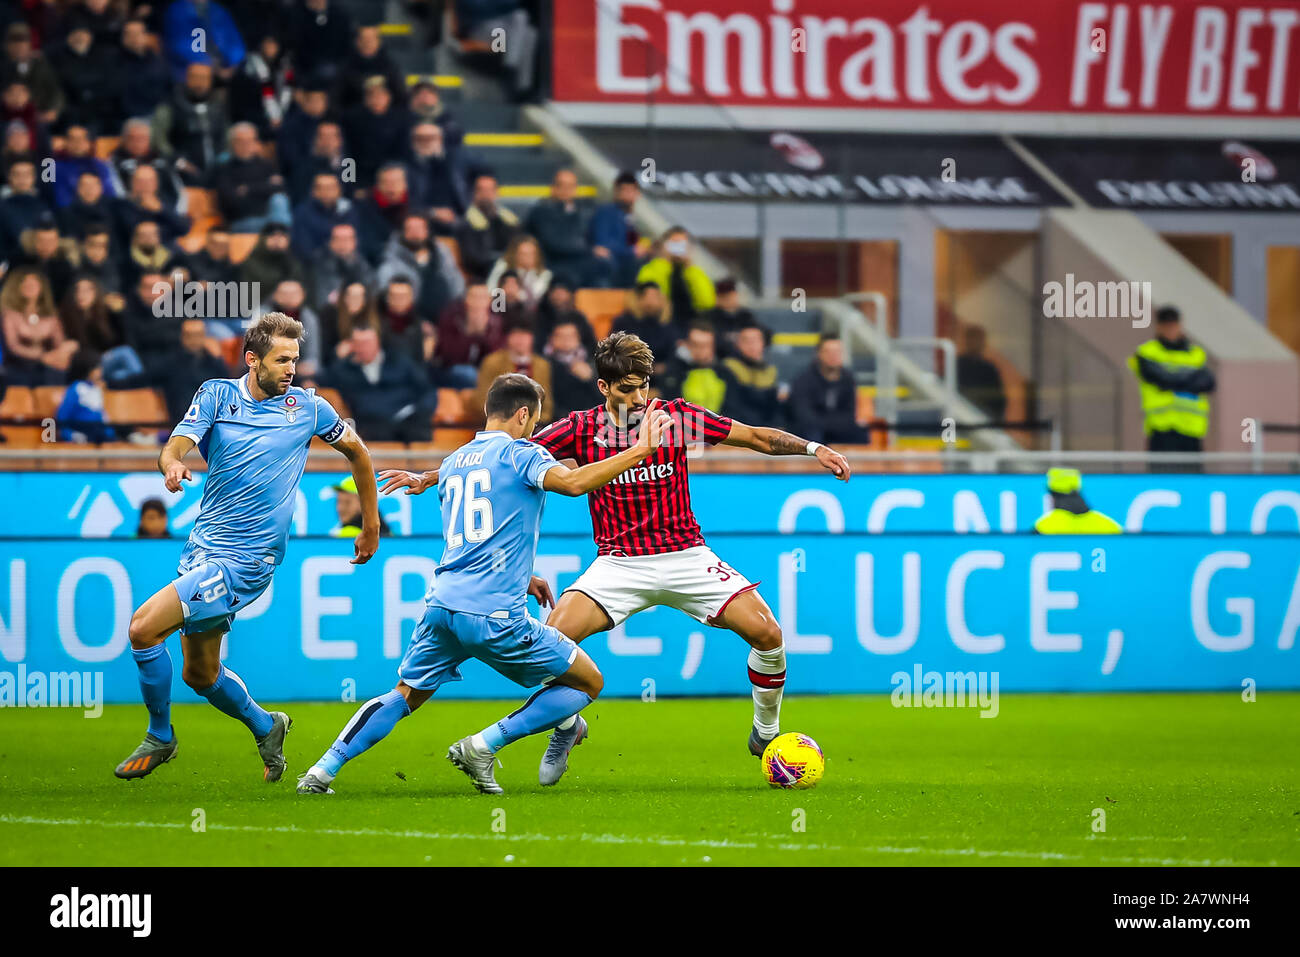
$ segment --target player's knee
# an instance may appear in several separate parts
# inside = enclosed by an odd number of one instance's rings
[[[197,692],[211,687],[216,681],[220,671],[219,665],[215,668],[211,668],[206,665],[187,663],[182,667],[182,679],[186,685]]]
[[[149,625],[147,617],[138,609],[131,618],[128,629],[128,635],[131,646],[135,649],[142,650],[147,649],[157,643],[157,636],[154,629]]]
[[[772,651],[782,646],[783,638],[781,628],[775,619],[769,617],[757,631],[749,637],[751,646],[761,651]]]
[[[587,685],[586,692],[593,700],[599,696],[604,686],[603,674],[598,669],[593,669],[592,673],[588,680]]]

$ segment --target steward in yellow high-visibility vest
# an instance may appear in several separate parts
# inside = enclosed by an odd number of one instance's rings
[[[1053,499],[1053,508],[1034,523],[1034,532],[1041,534],[1120,534],[1123,530],[1118,523],[1101,512],[1090,509],[1081,494],[1081,474],[1075,469],[1053,468],[1047,474],[1048,489]]]
[[[357,538],[361,533],[363,521],[358,488],[355,480],[351,475],[331,487],[336,493],[336,513],[340,522],[329,534],[334,537],[347,538]],[[392,533],[385,521],[380,517],[380,536],[387,536]]]
[[[1138,378],[1144,415],[1144,427],[1150,451],[1200,452],[1208,429],[1209,395],[1216,387],[1215,375],[1208,367],[1204,349],[1189,342],[1182,328],[1180,312],[1174,307],[1166,306],[1158,310],[1156,316],[1156,338],[1144,343],[1128,360],[1129,367]]]

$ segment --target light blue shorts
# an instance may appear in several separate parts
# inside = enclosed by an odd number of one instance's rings
[[[462,679],[458,665],[470,658],[476,658],[525,688],[536,687],[567,672],[578,652],[577,645],[555,629],[525,614],[515,618],[499,618],[454,611],[430,604],[415,630],[398,670],[400,680],[411,688],[433,692],[445,681]]]
[[[258,599],[269,585],[275,568],[273,564],[239,555],[209,551],[189,540],[183,549],[178,567],[178,577],[173,583],[181,601],[184,619],[182,633],[188,635],[214,631],[229,632],[236,613]]]

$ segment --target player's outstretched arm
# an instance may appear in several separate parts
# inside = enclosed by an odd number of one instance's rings
[[[636,444],[614,456],[573,469],[558,464],[547,471],[543,479],[543,486],[545,490],[576,497],[607,484],[627,469],[640,463],[658,448],[665,432],[672,424],[672,418],[658,407],[658,399],[651,403],[643,417]]]
[[[752,427],[734,420],[728,436],[721,444],[751,449],[769,455],[814,455],[822,465],[842,481],[849,481],[851,470],[846,458],[842,454],[823,444],[812,442],[781,430],[763,427]]]
[[[354,542],[355,555],[352,564],[364,564],[376,553],[378,545],[380,524],[377,503],[378,496],[374,472],[370,454],[364,443],[352,428],[348,427],[340,438],[332,445],[350,462],[362,512],[362,530]]]
[[[195,446],[195,442],[189,437],[182,435],[174,435],[167,442],[160,453],[157,464],[159,471],[165,476],[165,487],[173,493],[181,491],[183,481],[193,481],[192,473],[183,463],[183,459]]]
[[[380,472],[378,477],[381,483],[380,490],[383,494],[389,494],[405,487],[407,495],[417,495],[437,485],[439,473],[438,469],[421,473],[413,473],[408,471],[396,469],[387,469]]]

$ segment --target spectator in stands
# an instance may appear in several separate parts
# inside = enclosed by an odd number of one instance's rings
[[[719,352],[723,357],[737,354],[736,338],[741,330],[755,324],[756,320],[752,311],[742,306],[740,300],[740,294],[734,279],[726,278],[716,284],[716,305],[701,316],[712,324],[718,336]]]
[[[296,163],[289,182],[291,200],[296,203],[304,202],[308,197],[316,175],[327,172],[340,181],[344,192],[350,196],[360,196],[363,191],[355,188],[355,162],[344,155],[341,125],[335,122],[324,120],[317,125],[310,152],[304,159]]]
[[[152,122],[154,145],[162,155],[174,158],[175,169],[186,185],[203,185],[206,177],[224,148],[229,122],[224,96],[213,88],[213,70],[208,63],[195,62],[186,67],[184,82],[173,87],[172,95],[161,103],[154,112]]]
[[[443,313],[438,322],[434,362],[440,371],[438,385],[453,388],[471,388],[477,385],[479,364],[485,356],[502,347],[504,340],[501,315],[491,310],[491,293],[486,285],[476,283],[467,287],[463,300],[454,301]]]
[[[264,291],[274,289],[284,278],[306,283],[306,272],[300,261],[293,254],[290,247],[290,236],[288,227],[281,223],[271,222],[262,229],[258,240],[249,255],[240,266],[240,281],[261,284],[256,287]]]
[[[277,157],[284,175],[289,179],[294,200],[301,201],[296,191],[297,177],[314,175],[317,170],[303,168],[311,159],[318,129],[330,116],[330,101],[326,83],[318,78],[310,78],[294,94],[293,104],[289,106],[277,132]],[[341,158],[341,133],[335,150],[330,151]],[[338,173],[338,166],[327,171]]]
[[[614,320],[611,331],[626,332],[636,335],[649,345],[655,357],[655,376],[662,375],[668,364],[674,357],[678,342],[682,336],[682,326],[669,316],[664,296],[658,284],[651,281],[645,281],[638,284],[632,308],[621,314]]]
[[[536,238],[553,273],[566,278],[580,286],[608,287],[613,283],[613,262],[594,257],[588,237],[592,212],[589,205],[577,198],[578,182],[576,174],[571,169],[561,169],[554,175],[549,198],[538,201],[530,210],[525,221],[525,230]]]
[[[109,200],[104,197],[102,182],[97,174],[91,171],[84,171],[77,178],[76,191],[72,202],[57,212],[56,219],[62,235],[80,239],[91,225],[110,227],[115,224],[114,212]]]
[[[179,349],[172,353],[161,384],[170,422],[180,422],[185,415],[198,389],[204,382],[214,378],[225,378],[231,374],[222,357],[217,342],[207,336],[206,325],[202,319],[188,318],[180,322]]]
[[[412,204],[417,209],[431,217],[441,233],[450,234],[458,218],[468,206],[468,189],[462,162],[458,153],[449,153],[445,148],[443,131],[435,124],[423,121],[411,129],[411,157],[407,167]]]
[[[96,133],[117,129],[120,124],[120,87],[121,67],[116,46],[96,41],[89,25],[74,20],[63,41],[49,47],[49,62],[60,81],[65,97],[65,104],[60,117],[63,122],[85,125]]]
[[[351,17],[333,0],[304,0],[293,10],[290,29],[286,36],[292,38],[291,47],[293,61],[298,72],[304,75],[336,76],[337,66],[348,54],[354,33]]]
[[[120,269],[113,254],[112,231],[107,227],[93,225],[87,228],[78,248],[78,259],[75,276],[94,279],[106,295],[116,296],[120,300],[123,287]]]
[[[217,205],[230,231],[237,233],[258,232],[269,222],[288,224],[291,219],[288,197],[284,190],[284,180],[272,162],[263,156],[256,128],[252,123],[242,122],[232,125],[229,134],[230,155],[216,164],[212,172],[212,185],[216,193]]]
[[[80,344],[67,336],[57,311],[49,283],[39,271],[28,269],[16,269],[9,272],[0,291],[0,315],[3,327],[4,366],[8,384],[31,387],[62,384],[71,359]]]
[[[510,243],[502,257],[498,259],[488,277],[488,287],[494,289],[501,285],[502,276],[508,270],[515,274],[519,283],[521,295],[521,303],[528,312],[535,312],[543,301],[553,278],[552,271],[546,268],[540,246],[536,239],[528,235],[517,235]]]
[[[128,118],[142,118],[150,116],[167,96],[172,82],[170,73],[161,56],[151,48],[147,26],[142,19],[131,19],[124,24],[121,34],[121,48],[119,52],[121,113]]]
[[[55,208],[62,208],[72,202],[76,192],[80,175],[84,172],[91,172],[100,178],[104,194],[110,197],[119,195],[112,169],[108,163],[94,156],[94,144],[85,125],[76,124],[66,128],[63,149],[55,154],[54,173],[52,192]]]
[[[549,341],[551,331],[558,320],[563,317],[575,323],[578,327],[582,344],[590,356],[594,354],[597,342],[594,330],[589,320],[576,306],[573,286],[565,280],[553,279],[550,283],[545,296],[539,306],[537,313],[537,327],[539,339]]]
[[[431,360],[436,340],[433,323],[418,311],[412,282],[404,275],[399,275],[387,282],[377,309],[385,349],[403,353],[421,365]]]
[[[641,194],[640,185],[634,173],[623,171],[614,180],[612,201],[598,206],[592,216],[589,228],[589,240],[593,253],[597,258],[610,261],[612,269],[612,284],[619,287],[629,287],[635,285],[637,273],[641,263],[643,243],[635,224],[633,210]]]
[[[10,24],[5,34],[4,50],[5,56],[0,66],[0,86],[15,80],[25,83],[30,92],[33,103],[41,121],[47,124],[53,123],[64,108],[65,98],[57,75],[44,55],[33,48],[31,28],[25,23],[15,22]]]
[[[369,295],[366,286],[360,282],[352,282],[344,286],[334,303],[324,308],[323,331],[325,338],[323,353],[336,358],[346,358],[351,352],[353,331],[358,328],[370,329],[380,335],[380,326],[376,305]]]
[[[357,326],[351,331],[349,356],[335,361],[329,369],[329,381],[342,395],[353,415],[358,433],[367,441],[428,442],[432,432],[432,415],[437,399],[421,366],[402,352],[384,348],[377,332],[371,328]]]
[[[278,311],[298,320],[303,326],[304,334],[300,344],[300,354],[295,373],[295,381],[305,385],[312,385],[325,366],[325,356],[322,350],[323,339],[320,319],[315,311],[307,304],[304,284],[297,279],[286,279],[277,284],[269,303],[263,306],[262,313]]]
[[[68,18],[85,24],[92,33],[96,41],[102,43],[112,43],[122,31],[128,4],[119,0],[79,0],[71,11],[65,13]],[[65,21],[59,25],[66,32],[67,27]]]
[[[481,174],[474,179],[472,201],[457,229],[456,234],[464,268],[472,278],[482,281],[490,272],[494,263],[504,252],[520,228],[518,219],[510,210],[498,205],[496,178],[489,174]]]
[[[20,238],[20,250],[9,263],[12,268],[33,268],[39,270],[49,283],[55,302],[60,301],[70,286],[74,270],[73,259],[77,253],[75,240],[60,238],[53,216],[45,216]]]
[[[359,224],[358,216],[351,200],[343,197],[340,182],[329,173],[321,172],[314,177],[311,198],[295,208],[292,219],[291,244],[295,254],[304,261],[311,260],[328,243],[333,229],[340,224],[351,226],[355,230]]]
[[[364,297],[364,289],[376,287],[374,268],[358,251],[357,231],[351,224],[341,223],[332,228],[327,247],[318,251],[311,263],[311,298],[318,308],[322,309],[337,302],[341,289],[352,284],[361,284]]]
[[[382,76],[395,104],[401,106],[407,102],[405,75],[388,51],[383,48],[380,28],[376,23],[357,27],[353,45],[346,58],[340,63],[339,74],[338,103],[341,110],[351,110],[360,104],[364,96],[363,85],[369,78]]]
[[[771,427],[780,427],[783,422],[782,402],[784,398],[777,368],[767,358],[765,352],[769,339],[767,331],[754,320],[735,331],[734,354],[723,360],[722,364],[727,373],[727,389],[722,411],[724,415],[748,423]]]
[[[555,419],[563,418],[571,412],[599,404],[602,400],[595,378],[595,374],[589,351],[584,347],[579,319],[586,321],[579,313],[561,313],[552,325],[548,341],[542,352],[551,363],[553,402],[553,415]]]
[[[815,360],[792,384],[788,404],[790,423],[797,432],[813,441],[829,444],[870,442],[869,433],[857,420],[857,392],[851,371],[844,367],[843,344],[837,335],[823,334],[818,345]]]
[[[397,106],[384,78],[380,76],[371,76],[363,82],[363,103],[345,114],[344,129],[351,157],[355,159],[357,182],[363,188],[372,185],[381,166],[395,158],[403,157],[408,152],[411,116],[405,108]]]
[[[721,412],[731,385],[729,372],[718,362],[716,350],[716,337],[711,325],[701,319],[691,323],[686,336],[684,354],[675,355],[668,363],[662,379],[662,394],[670,399],[680,397],[715,412]]]
[[[142,275],[152,273],[170,274],[177,263],[176,255],[162,242],[160,223],[151,219],[142,219],[136,225],[127,247],[124,268],[124,276],[129,283],[134,283]]]
[[[971,324],[963,328],[962,349],[956,360],[956,374],[958,391],[995,421],[1004,421],[1007,401],[1000,373],[996,365],[985,356],[987,336],[983,327]]]
[[[455,0],[458,29],[464,38],[490,44],[498,34],[510,37],[503,51],[503,63],[513,76],[512,93],[516,100],[527,99],[536,80],[536,59],[540,32],[532,23],[521,0]]]
[[[50,146],[49,138],[44,124],[32,99],[30,90],[24,81],[13,79],[7,82],[0,97],[0,121],[7,126],[13,122],[21,122],[28,130],[32,151],[39,156],[48,155]]]
[[[431,237],[428,220],[419,214],[411,213],[403,220],[401,233],[394,233],[386,247],[376,274],[378,287],[385,288],[397,277],[407,278],[412,286],[418,313],[425,318],[437,318],[451,301],[463,295],[465,288],[464,279],[452,255],[446,248]]]
[[[363,254],[372,262],[378,262],[390,237],[398,229],[412,210],[404,167],[396,163],[389,163],[380,168],[374,188],[365,191],[363,198],[358,201],[357,206],[360,228],[359,237]]]
[[[6,185],[0,192],[0,241],[4,242],[3,258],[7,260],[12,258],[18,250],[22,234],[36,226],[38,222],[51,217],[50,209],[45,199],[37,189],[35,164],[28,161],[18,161],[10,166]]]
[[[540,424],[552,421],[554,399],[551,386],[551,363],[535,352],[534,326],[527,319],[515,318],[507,324],[503,347],[485,356],[479,369],[476,391],[469,410],[478,424],[483,421],[483,410],[488,390],[494,381],[501,375],[513,372],[523,373],[538,382],[545,391],[541,409]]]
[[[155,171],[157,179],[157,194],[166,208],[175,213],[183,215],[187,212],[188,204],[184,186],[169,160],[153,148],[151,141],[151,129],[148,120],[137,117],[127,120],[123,126],[120,142],[110,157],[110,164],[118,183],[130,185],[137,169],[143,166],[151,167]]]
[[[98,354],[107,354],[125,345],[121,314],[125,302],[120,295],[106,296],[97,281],[91,277],[79,274],[60,305],[60,315],[66,335]]]
[[[443,141],[447,151],[458,152],[465,136],[463,127],[453,112],[447,109],[442,101],[437,86],[428,78],[418,81],[411,90],[409,107],[415,123],[428,122],[436,124],[443,131]]]
[[[32,138],[27,126],[19,120],[13,120],[8,123],[4,130],[3,150],[0,154],[0,163],[2,167],[0,178],[7,182],[11,167],[18,162],[30,162],[35,166],[41,158],[34,150]]]
[[[358,489],[355,478],[350,475],[331,487],[336,494],[336,514],[339,522],[329,533],[332,537],[343,538],[355,538],[361,534],[363,527],[363,516]],[[384,537],[391,535],[391,530],[381,515],[379,521],[379,536]]]
[[[151,220],[158,224],[162,242],[169,245],[188,233],[192,224],[189,216],[176,212],[161,195],[158,171],[151,165],[139,165],[135,169],[129,182],[129,194],[115,202],[114,211],[119,237],[123,239],[130,237],[139,223],[145,220]]]
[[[149,498],[141,503],[136,534],[136,538],[151,539],[166,539],[171,537],[169,526],[168,512],[162,500],[158,498]]]
[[[59,441],[97,444],[116,440],[114,428],[106,424],[104,409],[104,391],[106,383],[99,355],[91,350],[82,348],[70,360],[67,374],[68,386],[55,413]]]
[[[226,283],[238,281],[238,267],[230,260],[230,235],[224,228],[212,228],[204,235],[204,245],[200,250],[186,257],[186,261],[194,280],[204,283]]]
[[[189,67],[197,63],[211,64],[223,81],[229,81],[246,56],[245,44],[232,17],[224,7],[212,0],[174,0],[166,7],[161,43],[175,79],[179,81]],[[197,50],[194,41],[198,30],[206,41]]]
[[[260,138],[269,139],[274,137],[293,101],[293,93],[290,83],[292,72],[289,61],[276,35],[268,33],[262,36],[255,49],[250,51],[232,79],[230,86],[230,111],[233,119],[254,124]]]
[[[166,380],[171,366],[180,356],[180,324],[173,318],[154,314],[154,304],[163,295],[172,296],[169,279],[163,272],[156,271],[143,271],[138,277],[133,295],[129,298],[122,316],[126,342],[134,350],[144,368],[143,379],[148,385],[160,385]]]
[[[651,281],[658,284],[671,309],[673,320],[684,323],[714,307],[716,303],[715,289],[712,281],[704,271],[692,263],[692,244],[688,230],[678,226],[669,229],[663,236],[661,242],[661,253],[643,266],[637,276],[638,284]]]

